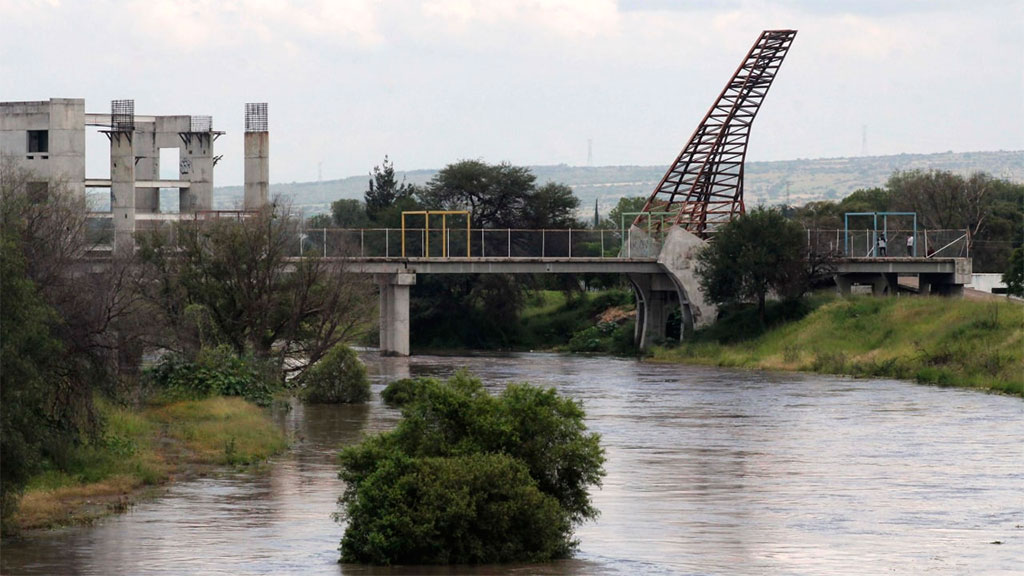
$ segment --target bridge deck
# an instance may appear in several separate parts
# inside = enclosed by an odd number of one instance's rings
[[[868,273],[927,274],[942,273],[949,274],[958,272],[958,265],[962,271],[968,260],[964,258],[878,257],[872,258],[846,258],[837,260],[837,272],[841,274],[848,273]]]

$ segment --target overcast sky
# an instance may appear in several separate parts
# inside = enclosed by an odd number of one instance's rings
[[[366,173],[388,153],[399,170],[438,168],[460,159],[477,158],[490,162],[586,165],[592,140],[592,165],[670,164],[761,30],[790,27],[800,31],[754,125],[747,159],[757,161],[862,155],[864,133],[868,155],[1024,149],[1024,0],[865,0],[859,1],[479,0],[143,1],[0,0],[0,100],[43,100],[52,97],[85,97],[87,112],[109,112],[111,99],[134,98],[136,113],[213,115],[215,129],[228,132],[216,144],[218,185],[241,184],[245,102],[269,103],[272,182],[316,180],[321,162],[323,180]],[[102,134],[88,137],[88,176],[105,175],[108,155]]]

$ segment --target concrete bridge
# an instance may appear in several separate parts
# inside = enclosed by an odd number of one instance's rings
[[[373,275],[379,288],[380,308],[380,348],[383,354],[409,355],[410,323],[409,309],[411,289],[420,274],[622,274],[630,281],[637,303],[635,342],[641,350],[665,339],[667,322],[672,311],[678,307],[682,317],[681,338],[714,321],[717,313],[714,305],[704,300],[694,272],[696,253],[706,242],[680,227],[672,227],[661,240],[656,241],[636,226],[626,233],[622,248],[615,257],[573,256],[571,249],[551,257],[542,251],[536,256],[515,255],[511,247],[490,250],[502,256],[409,257],[379,256],[326,257],[340,263],[349,272]],[[839,293],[850,294],[858,285],[876,295],[895,295],[900,289],[900,277],[914,276],[920,294],[960,295],[971,278],[970,258],[928,258],[888,257],[884,258],[840,258],[835,261],[834,277]],[[505,235],[508,231],[494,230],[492,234]],[[568,231],[549,231],[553,236]]]
[[[361,258],[345,259],[346,271],[374,275],[380,291],[380,349],[384,354],[409,355],[410,322],[409,311],[411,285],[415,285],[417,274],[623,274],[629,279],[634,289],[638,305],[637,322],[635,336],[641,349],[665,337],[665,327],[673,304],[681,303],[687,309],[691,304],[684,291],[675,283],[665,267],[654,258],[554,258],[409,258],[405,259],[385,258]]]

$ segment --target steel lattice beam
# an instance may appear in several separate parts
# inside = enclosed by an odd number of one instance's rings
[[[695,234],[705,236],[717,226],[744,212],[743,187],[744,163],[751,125],[796,34],[796,30],[769,30],[762,33],[676,159],[645,204],[643,212],[671,212],[677,214],[670,224],[682,225]],[[647,217],[641,214],[635,219],[634,225],[642,225]]]

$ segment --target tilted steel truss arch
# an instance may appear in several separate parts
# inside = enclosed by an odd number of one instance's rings
[[[751,125],[796,34],[796,30],[769,30],[762,33],[676,159],[645,204],[644,212],[670,212],[677,214],[670,224],[681,225],[699,236],[705,236],[718,225],[727,222],[745,210],[743,197],[744,163]],[[646,216],[642,214],[635,219],[634,224],[643,226]]]

